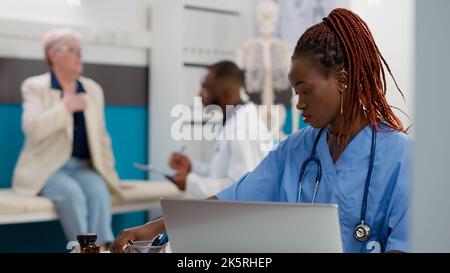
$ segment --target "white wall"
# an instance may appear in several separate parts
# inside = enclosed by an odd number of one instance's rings
[[[387,75],[388,85],[387,97],[390,104],[399,108],[406,112],[414,120],[414,94],[415,90],[414,77],[414,70],[415,64],[414,57],[414,44],[415,34],[414,30],[415,14],[415,2],[410,0],[350,0],[349,4],[349,8],[363,18],[366,22],[371,30],[377,44],[381,52],[387,61],[399,85],[405,96],[406,104],[403,100],[400,94],[398,93],[392,80]],[[406,127],[413,123],[404,115],[397,111],[395,111]]]
[[[151,45],[151,36],[148,30],[148,6],[151,0],[81,0],[81,6],[69,5],[69,2],[77,2],[73,0],[0,0],[0,56],[33,59],[42,59],[43,55],[41,47],[41,36],[48,30],[55,27],[71,27],[81,32],[85,51],[84,58],[86,62],[146,66],[148,62],[148,49]]]
[[[301,35],[310,27],[315,24],[320,22],[324,16],[328,15],[331,10],[337,7],[348,7],[348,0],[341,1],[335,0],[304,0],[300,1],[284,0],[278,0],[281,14],[279,21],[279,35],[281,39],[289,43],[294,48]]]
[[[450,153],[450,116],[448,111],[450,100],[450,88],[448,84],[450,57],[448,50],[450,46],[450,37],[448,28],[450,21],[448,14],[450,10],[450,0],[436,0],[434,1],[417,1],[416,18],[416,49],[415,53],[417,62],[415,67],[416,83],[416,133],[414,151],[414,176],[412,204],[412,232],[413,252],[450,252],[450,235],[449,231],[450,223],[450,179],[448,173],[450,169],[449,157]]]
[[[70,5],[70,3],[77,1],[69,0],[0,0],[0,17],[26,20],[39,22],[100,27],[105,27],[120,30],[142,30],[146,29],[147,23],[147,16],[145,6],[150,1],[142,0],[80,0],[82,5]]]

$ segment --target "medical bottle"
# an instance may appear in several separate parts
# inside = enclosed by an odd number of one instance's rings
[[[89,233],[85,234],[77,235],[77,239],[80,246],[80,253],[100,253],[100,245],[96,243],[97,238],[97,234],[93,233]]]

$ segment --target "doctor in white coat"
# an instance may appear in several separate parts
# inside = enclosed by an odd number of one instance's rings
[[[196,198],[204,198],[215,194],[227,187],[247,172],[253,170],[271,149],[273,142],[272,137],[265,124],[259,117],[257,107],[252,102],[243,102],[240,97],[240,88],[244,86],[244,79],[243,72],[231,61],[222,61],[209,67],[207,75],[204,79],[200,93],[204,106],[218,105],[224,114],[223,125],[216,136],[212,158],[209,163],[192,160],[180,153],[173,153],[169,160],[169,166],[178,173],[172,179],[179,189],[185,191],[187,197]]]

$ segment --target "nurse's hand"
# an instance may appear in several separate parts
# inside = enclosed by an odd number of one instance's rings
[[[117,237],[111,246],[110,250],[114,253],[124,253],[128,252],[127,245],[130,240],[135,241],[146,241],[151,240],[159,234],[163,233],[165,230],[164,218],[160,218],[160,219],[149,222],[147,224],[123,230]]]
[[[191,170],[191,163],[189,159],[189,158],[182,154],[178,153],[173,153],[170,158],[169,161],[169,166],[173,169],[177,171],[179,173],[189,173]]]

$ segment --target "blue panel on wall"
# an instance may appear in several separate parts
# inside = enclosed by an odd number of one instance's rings
[[[107,127],[112,139],[113,148],[116,160],[116,168],[121,179],[147,179],[147,174],[133,167],[133,163],[136,162],[147,163],[147,141],[148,129],[147,108],[141,107],[128,107],[110,106],[106,108],[106,115]]]
[[[21,129],[21,116],[22,110],[20,105],[0,105],[0,188],[11,187],[12,173],[17,160],[23,145],[23,135]]]
[[[147,107],[133,107],[107,106],[106,111],[106,120],[108,130],[111,136],[116,162],[116,168],[121,179],[146,179],[146,173],[133,168],[133,162],[147,162],[148,116]],[[0,225],[0,252],[65,252],[66,242],[59,221],[11,225]],[[11,187],[11,181],[13,170],[23,144],[23,135],[21,131],[21,115],[22,111],[20,105],[9,105],[1,104],[0,109],[0,188]],[[139,212],[113,216],[113,229],[116,234],[124,228],[143,224],[146,220],[146,212]]]
[[[110,106],[106,108],[106,117],[107,127],[112,139],[112,143],[116,161],[116,168],[121,179],[147,179],[147,174],[133,167],[134,162],[147,163],[147,141],[148,129],[147,108],[141,107],[132,107]],[[147,218],[146,212],[138,212],[136,213],[129,213],[121,215],[116,215],[113,220],[113,228],[115,234],[126,228],[143,224]]]

